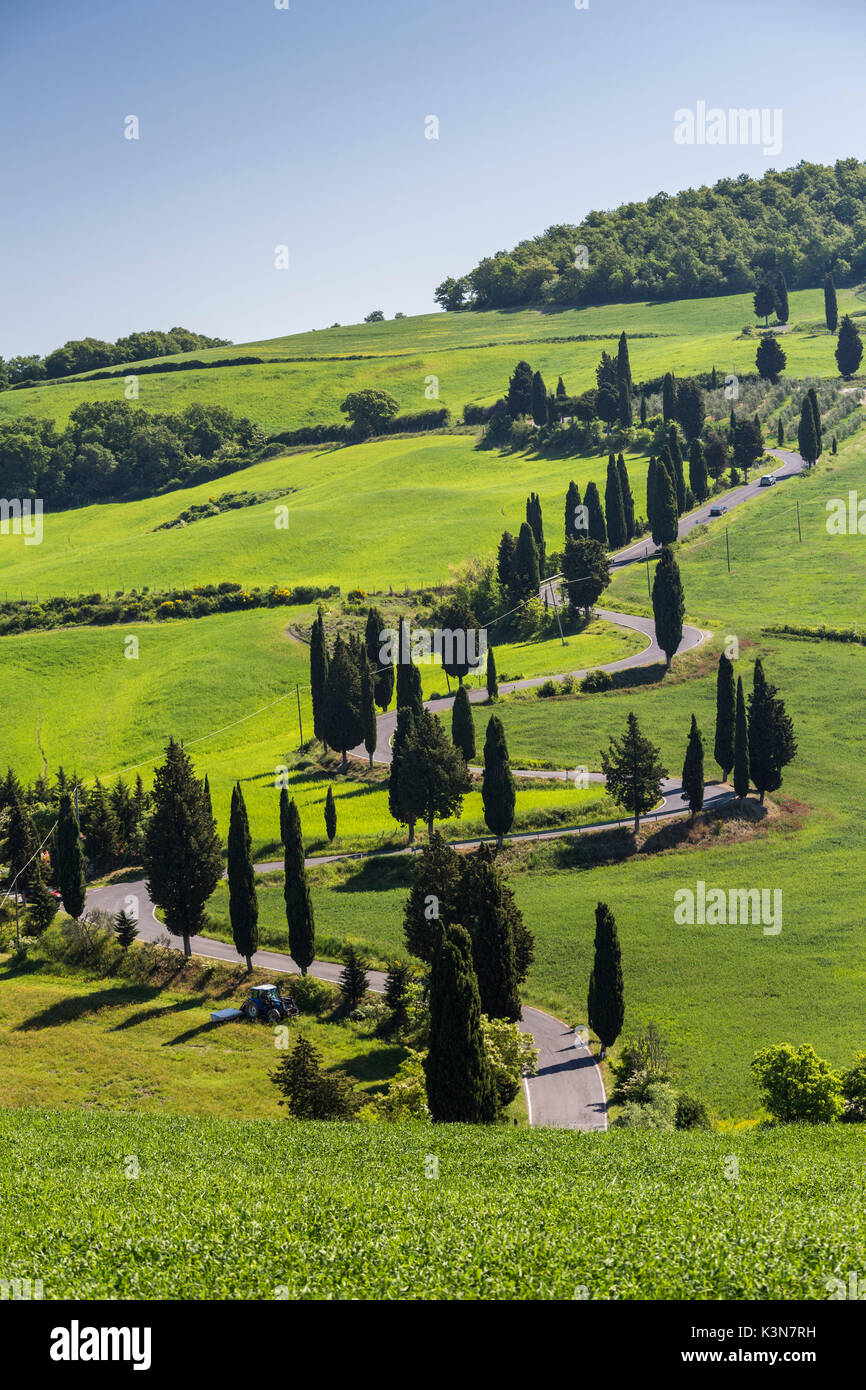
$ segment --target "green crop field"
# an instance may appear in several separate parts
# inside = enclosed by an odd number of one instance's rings
[[[629,304],[546,312],[530,310],[428,315],[382,324],[358,325],[179,355],[176,359],[217,360],[253,354],[269,360],[260,364],[139,376],[139,405],[154,411],[177,411],[194,402],[223,405],[248,416],[270,433],[314,423],[341,420],[339,405],[349,391],[375,386],[391,392],[404,412],[430,408],[430,376],[437,378],[440,402],[458,416],[468,401],[490,404],[503,393],[516,360],[525,356],[552,386],[560,374],[574,394],[595,384],[594,372],[602,349],[612,350],[621,331],[634,335],[629,347],[634,380],[654,378],[671,369],[681,376],[698,371],[753,372],[758,338],[751,294],[660,304]],[[790,294],[790,331],[783,336],[790,376],[837,376],[832,339],[824,328],[822,291],[806,290]],[[81,401],[124,399],[124,376],[109,380],[71,379],[55,385],[3,392],[0,396],[0,416],[47,416],[63,422]],[[839,312],[863,312],[863,300],[852,290],[839,290]],[[551,341],[592,335],[594,341]],[[746,324],[754,326],[752,336],[740,335]]]
[[[735,1135],[610,1133],[579,1136],[558,1131],[487,1130],[454,1125],[342,1126],[338,1137],[328,1124],[93,1114],[29,1110],[0,1110],[0,1170],[5,1198],[0,1215],[0,1253],[5,1277],[43,1278],[45,1298],[297,1299],[826,1299],[830,1283],[864,1267],[866,1219],[860,1137],[854,1130],[789,1128]]]

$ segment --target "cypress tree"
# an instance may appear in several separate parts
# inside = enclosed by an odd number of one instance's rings
[[[470,789],[470,779],[461,751],[447,739],[439,717],[424,709],[420,719],[414,722],[413,729],[402,751],[400,773],[400,796],[406,811],[425,821],[431,836],[435,819],[447,818],[460,813],[464,794]]]
[[[221,844],[212,815],[206,801],[203,784],[195,777],[191,761],[181,745],[171,738],[167,747],[165,762],[156,769],[151,797],[153,812],[146,829],[145,864],[148,875],[148,892],[155,905],[163,909],[165,924],[171,934],[183,937],[185,956],[191,956],[190,937],[201,925],[205,905],[223,874]]]
[[[656,566],[652,589],[652,601],[656,632],[656,641],[666,655],[666,669],[670,671],[672,658],[682,641],[684,607],[684,597],[679,567],[671,549],[665,544]]]
[[[315,737],[321,741],[327,752],[324,715],[325,693],[328,669],[328,654],[323,621],[323,613],[320,607],[311,629],[310,652],[310,677],[314,732]]]
[[[488,847],[482,845],[475,854],[467,857],[463,872],[464,926],[469,918],[473,961],[478,983],[481,1013],[491,1018],[503,1018],[516,1023],[521,1014],[512,924],[512,902],[503,892],[504,884]]]
[[[722,780],[726,782],[734,763],[735,695],[733,664],[726,655],[721,653],[718,665],[716,695],[716,715],[714,757],[722,772]]]
[[[632,426],[633,420],[633,410],[631,398],[628,388],[624,383],[620,382],[618,386],[618,419],[621,426],[626,429]]]
[[[764,317],[765,321],[764,328],[768,327],[769,315],[776,307],[776,295],[773,286],[764,280],[758,283],[753,299],[753,304],[756,317]]]
[[[473,967],[470,937],[461,925],[443,928],[433,959],[430,981],[429,1013],[429,1049],[424,1064],[428,1105],[433,1122],[491,1123],[498,1116],[498,1102],[495,1086],[484,1050],[480,1021],[481,1013],[478,986]]]
[[[676,430],[673,425],[670,430],[670,438],[669,455],[673,468],[676,493],[676,501],[678,514],[683,514],[686,509],[686,503],[683,461]]]
[[[624,510],[627,540],[633,539],[636,532],[635,521],[634,500],[630,485],[629,477],[623,454],[620,452],[617,458],[617,467]]]
[[[282,788],[280,800],[280,819],[284,850],[284,898],[288,929],[290,954],[304,977],[315,958],[315,929],[313,908],[306,877],[301,821],[294,799],[289,800],[287,790]]]
[[[835,435],[833,435],[832,440],[831,452],[834,456],[837,452],[837,439]]]
[[[566,541],[570,538],[577,539],[579,533],[576,523],[577,508],[581,505],[580,491],[576,483],[572,480],[569,484],[565,504],[565,535]]]
[[[95,864],[103,868],[112,865],[116,859],[119,848],[119,828],[111,804],[98,777],[87,801],[84,828],[85,847],[88,858]],[[206,807],[209,811],[209,793],[206,788],[204,795]]]
[[[338,983],[341,996],[342,1010],[347,1013],[356,1008],[362,1001],[369,987],[368,964],[355,947],[350,944],[343,947],[343,967]]]
[[[782,770],[796,756],[797,746],[794,738],[792,722],[785,709],[784,702],[778,697],[777,688],[766,681],[761,660],[757,658],[754,669],[753,689],[748,702],[748,734],[750,775],[763,805],[766,792],[776,791],[782,782]]]
[[[396,821],[406,824],[408,828],[408,844],[414,843],[414,831],[416,815],[409,804],[402,785],[403,761],[406,748],[415,726],[415,717],[412,707],[403,707],[397,706],[397,722],[392,747],[392,758],[389,779],[389,812]]]
[[[671,545],[678,537],[678,522],[675,489],[662,457],[656,464],[654,475],[655,495],[653,504],[652,529],[652,540],[658,546]]]
[[[258,948],[258,904],[251,850],[251,839],[247,813],[240,783],[236,782],[232,792],[227,848],[227,870],[229,897],[229,911],[234,943],[238,954],[246,960],[248,973],[252,971],[252,957]]]
[[[347,752],[361,742],[364,735],[364,726],[362,720],[360,675],[354,653],[338,633],[329,663],[325,690],[323,716],[323,725],[325,737],[330,746],[341,753],[343,773],[348,769]]]
[[[538,553],[539,574],[542,579],[546,573],[546,548],[544,540],[542,510],[538,494],[532,493],[526,504],[526,519],[532,530]]]
[[[756,354],[756,364],[760,378],[768,380],[774,385],[778,382],[779,376],[786,366],[786,355],[774,335],[770,334],[762,334]]]
[[[709,490],[706,463],[702,444],[699,439],[693,439],[690,447],[689,458],[689,485],[696,500],[701,503],[707,498]]]
[[[497,578],[502,591],[510,597],[514,596],[516,591],[516,570],[515,565],[516,543],[514,536],[506,530],[501,537],[497,554]],[[399,691],[397,704],[399,705]]]
[[[84,861],[79,825],[75,817],[71,795],[65,791],[61,796],[60,801],[53,859],[53,872],[65,910],[70,917],[78,920],[84,907],[86,892]]]
[[[335,838],[337,827],[337,815],[335,801],[332,787],[329,783],[325,804],[324,815],[327,838],[330,844]]]
[[[368,755],[370,768],[372,768],[374,755],[377,745],[377,726],[374,699],[374,683],[369,660],[365,647],[360,648],[360,712],[364,745]]]
[[[373,691],[375,703],[382,712],[386,711],[393,695],[395,678],[394,666],[387,651],[383,660],[382,654],[385,644],[381,634],[385,631],[381,614],[377,608],[371,607],[368,611],[365,632],[365,645],[373,679]]]
[[[626,387],[630,397],[632,390],[632,376],[631,372],[626,331],[622,331],[619,339],[616,363],[618,382]]]
[[[540,427],[547,423],[547,391],[541,372],[535,371],[532,381],[531,402],[531,410],[534,423]]]
[[[624,1018],[624,993],[620,946],[614,917],[606,903],[598,902],[595,913],[596,923],[593,965],[589,982],[587,1005],[589,1023],[602,1045],[602,1060],[606,1057],[608,1047],[612,1046],[621,1032]]]
[[[838,325],[838,311],[836,290],[832,273],[828,272],[825,277],[824,285],[825,322],[829,332],[835,333]]]
[[[698,729],[695,717],[692,713],[690,731],[682,774],[682,799],[689,804],[690,818],[694,820],[696,813],[703,809],[704,795],[704,754],[702,737]]]
[[[523,416],[531,416],[532,410],[533,375],[530,365],[522,360],[517,365],[514,373],[510,379],[506,400],[507,410],[512,419],[517,419]]]
[[[863,354],[863,347],[859,332],[852,318],[846,314],[842,318],[839,328],[835,355],[839,371],[844,379],[850,379],[858,370]]]
[[[608,459],[605,498],[606,527],[610,546],[614,549],[618,549],[625,545],[628,538],[625,517],[625,512],[619,475],[614,456],[611,452]]]
[[[640,401],[640,423],[642,427],[645,427],[647,422],[647,404],[645,395],[642,394]]]
[[[733,448],[736,435],[737,421],[734,407],[732,404],[729,417],[729,443],[731,448]]]
[[[608,539],[605,520],[597,487],[595,481],[590,481],[587,485],[584,496],[584,504],[587,508],[588,518],[587,535],[592,539],[607,547]]]
[[[538,551],[534,534],[528,522],[523,522],[520,528],[515,549],[514,569],[515,573],[515,585],[517,596],[522,599],[538,595],[540,584],[540,571]]]
[[[819,455],[814,413],[810,399],[807,394],[802,400],[800,421],[798,428],[798,449],[801,456],[810,468],[816,462]]]
[[[498,847],[501,847],[504,835],[510,830],[514,817],[516,794],[514,779],[511,770],[504,728],[500,719],[494,715],[488,722],[485,739],[482,796],[485,823],[490,831],[497,836]]]
[[[566,398],[567,393],[562,376],[559,375],[556,391],[556,398],[559,400]]]
[[[486,675],[486,683],[488,703],[492,703],[498,699],[498,683],[494,649],[488,646],[487,652]]]
[[[676,420],[676,385],[674,376],[671,372],[667,372],[664,377],[662,390],[663,418],[666,423]]]
[[[634,815],[634,831],[638,832],[640,816],[651,810],[659,800],[662,784],[667,772],[660,762],[658,749],[642,734],[635,714],[631,711],[627,718],[626,733],[620,741],[611,737],[608,751],[602,751],[601,760],[607,788],[614,800]]]
[[[651,455],[649,460],[646,484],[646,516],[651,532],[654,528],[654,518],[656,491],[657,484],[655,475],[657,466],[655,458]]]
[[[412,659],[409,629],[402,618],[400,624],[399,659],[396,670],[396,708],[410,708],[415,719],[419,718],[423,709],[423,699],[420,673]]]
[[[131,913],[121,910],[116,915],[114,921],[114,931],[116,940],[125,952],[138,936],[137,924]]]
[[[704,424],[706,412],[704,394],[698,382],[693,379],[688,379],[677,387],[677,418],[682,428],[686,440],[690,442],[699,436]]]
[[[453,743],[461,752],[468,765],[474,758],[476,751],[474,725],[468,693],[465,687],[461,685],[458,689],[452,708],[452,717],[451,730]]]
[[[412,886],[403,911],[404,940],[409,953],[426,962],[431,962],[440,929],[461,920],[465,914],[462,884],[463,858],[435,830],[430,840],[412,860]]]
[[[813,386],[807,389],[807,397],[811,404],[813,412],[817,445],[817,453],[819,458],[823,450],[823,435],[820,406],[816,390]]]
[[[386,1004],[391,1011],[391,1017],[388,1028],[401,1031],[408,1025],[408,987],[410,980],[409,966],[400,962],[392,962],[385,979],[383,992]]]
[[[778,420],[777,429],[777,447],[782,447],[784,443],[784,430],[782,417],[780,416]]]
[[[779,324],[787,324],[789,317],[789,311],[788,292],[784,273],[780,270],[776,276],[774,286],[776,314]]]
[[[742,679],[738,676],[737,683],[734,742],[733,784],[735,793],[740,802],[748,795],[750,780],[748,729]]]
[[[51,925],[58,911],[58,906],[55,898],[46,886],[40,870],[36,875],[29,893],[28,902],[28,928],[31,935],[40,935]],[[133,924],[133,935],[135,930]]]

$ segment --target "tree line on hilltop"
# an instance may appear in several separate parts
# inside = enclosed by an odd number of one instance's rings
[[[182,353],[194,350],[232,345],[229,340],[198,334],[182,327],[175,327],[167,331],[153,330],[134,332],[111,343],[90,337],[80,340],[71,340],[43,357],[37,354],[12,356],[7,362],[0,358],[0,390],[25,383],[35,384],[41,381],[49,381],[118,364],[123,364]]]

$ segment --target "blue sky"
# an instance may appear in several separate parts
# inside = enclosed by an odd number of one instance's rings
[[[291,0],[287,11],[266,0],[42,0],[3,13],[0,88],[3,216],[0,220],[0,355],[47,351],[72,337],[114,338],[131,330],[179,325],[242,342],[360,318],[373,307],[413,314],[433,310],[432,290],[442,279],[557,222],[578,222],[587,211],[740,173],[866,154],[866,91],[862,71],[866,9],[861,0],[727,0],[593,0],[580,12],[571,0]],[[770,159],[752,146],[681,146],[673,141],[674,111],[698,103],[783,109],[783,153]],[[274,270],[274,247],[289,246],[289,271]],[[124,117],[139,117],[140,140],[124,140]],[[439,118],[439,140],[425,140],[425,117]]]

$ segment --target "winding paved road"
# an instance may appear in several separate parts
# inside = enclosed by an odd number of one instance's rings
[[[540,1010],[525,1006],[521,1019],[539,1051],[538,1074],[525,1080],[531,1124],[587,1130],[607,1128],[607,1103],[600,1071],[590,1051],[563,1022]],[[156,940],[165,934],[165,928],[156,918],[144,880],[90,889],[86,905],[116,914],[129,896],[136,898],[139,933],[143,940]],[[648,644],[639,652],[597,668],[612,672],[651,664],[665,659],[656,642],[653,620],[598,607],[595,613],[604,620],[644,634]],[[510,842],[550,840],[632,823],[630,818],[594,824],[506,836]],[[373,760],[384,765],[391,762],[391,740],[396,724],[396,711],[389,711],[377,719],[378,738]],[[238,957],[233,945],[198,935],[190,943],[195,954],[236,964]],[[646,820],[684,814],[680,781],[668,778],[663,785],[663,802]],[[298,973],[296,964],[284,953],[260,949],[253,958],[256,965],[276,972]],[[791,476],[806,467],[800,455],[780,450],[769,451],[782,461],[775,473],[780,478]],[[540,685],[569,674],[581,679],[588,671],[580,670],[500,684],[501,693]],[[723,496],[728,511],[764,491],[756,480]],[[644,558],[650,547],[642,540],[612,556],[612,565],[621,566]],[[679,521],[679,537],[709,519],[709,502]],[[685,624],[679,654],[699,646],[710,634]],[[734,796],[726,784],[708,784],[705,806],[719,805]],[[335,983],[342,969],[339,963],[316,961],[309,973]],[[564,771],[513,769],[515,776],[566,780],[574,774]],[[338,860],[371,858],[367,852],[307,858],[308,867]],[[438,714],[448,711],[454,697],[427,702],[427,707]],[[371,990],[381,992],[384,987],[384,974],[372,970],[369,974]],[[380,857],[410,856],[417,846],[377,853]],[[282,860],[255,865],[258,873],[282,869]],[[470,702],[486,700],[486,689],[468,690]],[[460,849],[474,849],[480,840],[452,842]],[[352,755],[365,760],[367,751],[361,746]],[[589,781],[604,781],[601,773],[589,773]]]

